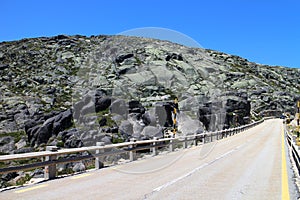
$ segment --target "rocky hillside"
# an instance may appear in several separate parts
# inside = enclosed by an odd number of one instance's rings
[[[179,99],[179,112],[177,116],[178,134],[190,134],[203,131],[221,129],[241,125],[260,118],[265,115],[279,115],[283,112],[293,112],[295,103],[300,96],[300,73],[299,69],[266,66],[250,62],[243,58],[211,50],[196,48],[191,48],[165,41],[141,38],[120,36],[91,36],[93,37],[59,35],[55,37],[26,39],[18,41],[0,43],[0,152],[4,154],[9,153],[18,153],[31,151],[35,148],[42,148],[47,144],[56,145],[62,147],[77,147],[89,145],[94,145],[97,140],[107,143],[123,142],[132,137],[139,139],[145,139],[153,137],[163,137],[164,129],[173,126],[174,97]]]

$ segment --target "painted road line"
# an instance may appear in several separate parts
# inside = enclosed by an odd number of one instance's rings
[[[287,168],[286,157],[285,150],[284,135],[284,131],[282,128],[282,142],[281,140],[282,148],[282,200],[288,200],[290,199],[289,192],[288,179]]]
[[[16,191],[14,192],[17,193],[22,193],[34,190],[41,188],[47,187],[49,185],[47,184],[42,184],[44,185],[39,185],[24,189]]]
[[[90,174],[84,174],[76,176],[75,176],[70,179],[78,179],[86,177],[92,175]]]
[[[173,180],[156,188],[152,191],[152,193],[161,191],[161,190],[170,186],[186,178],[199,171],[203,168],[210,165],[219,160],[228,156],[242,147],[245,144],[241,144],[243,145],[240,145],[223,154],[220,156],[209,162],[205,163],[189,172],[188,173]]]

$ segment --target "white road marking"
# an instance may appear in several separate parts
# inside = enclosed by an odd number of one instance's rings
[[[229,151],[225,153],[220,156],[209,162],[205,163],[202,165],[196,168],[184,175],[162,185],[154,189],[152,193],[155,192],[159,192],[159,191],[172,185],[179,181],[184,179],[190,176],[198,171],[203,168],[223,158],[228,156],[235,151],[236,151],[244,145],[245,144],[241,145],[240,145]]]

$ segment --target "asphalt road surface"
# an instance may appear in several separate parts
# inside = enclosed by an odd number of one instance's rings
[[[293,175],[290,169],[290,163],[284,141],[282,121],[278,119],[264,121],[265,122],[245,132],[214,142],[145,159],[133,162],[64,178],[48,181],[30,186],[0,192],[0,199],[28,199],[32,200],[43,199],[85,199],[180,199],[256,199],[297,199],[297,193],[292,179]]]

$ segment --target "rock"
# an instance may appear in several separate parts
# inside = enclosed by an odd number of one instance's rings
[[[83,146],[83,144],[82,140],[74,136],[69,137],[66,141],[65,140],[64,147],[69,148],[79,148]]]
[[[71,52],[64,52],[64,54],[63,52],[61,56],[63,56],[60,58],[65,59],[69,59],[75,57],[75,55]]]
[[[141,122],[134,122],[133,125],[133,134],[136,135],[140,135],[143,130],[145,126],[146,125],[139,123]]]
[[[224,118],[225,110],[223,104],[225,104],[221,101],[218,101],[214,100],[214,102],[211,101],[199,106],[198,117],[199,119],[203,124],[206,130],[209,131],[222,130],[224,125],[225,117]]]
[[[76,137],[80,135],[79,131],[75,128],[67,130],[66,130],[59,133],[58,133],[57,137],[60,138],[65,142],[68,138],[72,136],[76,136]]]
[[[161,127],[146,126],[141,133],[142,136],[145,136],[149,138],[157,137],[158,138],[163,138],[163,132]]]
[[[42,169],[35,169],[34,171],[30,173],[30,176],[33,178],[43,178],[44,176],[44,170]]]
[[[105,137],[101,139],[102,140],[100,141],[105,143],[105,145],[112,144],[111,140],[113,139],[109,136],[105,136]]]
[[[174,82],[176,77],[175,77],[174,73],[165,66],[167,64],[165,63],[161,63],[153,62],[153,67],[152,65],[150,69],[156,76],[157,82],[162,85],[163,85],[167,88],[171,87],[172,83],[173,82]]]
[[[95,143],[101,141],[101,138],[102,140],[104,136],[103,133],[100,132],[96,130],[89,130],[91,131],[87,131],[83,132],[80,136],[80,140],[83,142],[83,146],[93,146],[97,144]]]
[[[90,102],[82,107],[80,110],[81,117],[82,116],[92,113],[95,113],[95,103],[91,101],[92,102]]]
[[[42,126],[37,129],[35,135],[36,135],[36,139],[35,144],[38,145],[45,143],[45,145],[48,141],[48,140],[52,135],[53,125],[53,121],[49,121],[49,122],[46,121]],[[32,143],[31,145],[33,145]]]
[[[182,113],[178,115],[178,130],[184,135],[193,135],[197,133],[198,132],[203,132],[203,128],[202,125],[199,120],[192,119],[192,118]]]
[[[118,66],[117,73],[118,75],[131,74],[133,74],[137,72],[137,70],[135,66],[133,65],[123,65],[119,67]]]
[[[10,136],[3,136],[5,137],[0,137],[0,153],[3,154],[8,154],[14,150],[15,148],[14,142],[14,138]]]
[[[72,125],[72,113],[70,109],[69,109],[65,111],[60,113],[60,114],[56,116],[53,125],[53,134],[56,135],[59,133],[59,132],[71,127]]]
[[[81,162],[77,163],[76,162],[72,169],[74,172],[79,172],[87,170],[86,169],[85,165]]]
[[[115,61],[120,64],[121,63],[125,61],[123,60],[125,60],[134,56],[134,55],[130,53],[131,54],[126,54],[118,56]]]
[[[15,172],[10,172],[12,173],[3,174],[1,178],[1,179],[5,181],[9,181],[13,179],[19,175]]]
[[[20,139],[15,145],[17,149],[19,149],[23,148],[27,145],[27,141],[25,137],[24,137]]]
[[[60,132],[72,126],[72,114],[71,110],[67,110],[67,111],[62,112],[57,115],[46,120],[42,125],[38,125],[31,128],[28,128],[36,123],[32,122],[27,122],[25,130],[27,135],[31,146],[43,144],[41,143],[47,143],[49,139],[52,135],[56,135]]]
[[[143,123],[147,126],[149,125],[151,126],[155,126],[156,124],[156,120],[155,116],[150,114],[150,112],[145,112],[142,116]]]
[[[131,136],[133,133],[133,125],[127,120],[124,121],[123,120],[120,126],[119,125],[119,130],[121,134],[127,137]]]
[[[183,61],[183,58],[181,54],[171,53],[172,54],[168,54],[166,58],[166,61],[170,61],[172,59],[176,60]]]
[[[0,64],[0,70],[3,70],[9,68],[9,65],[7,64]]]
[[[138,85],[146,86],[148,85],[152,85],[156,83],[156,79],[152,72],[148,71],[143,71],[139,73],[127,74],[123,75],[126,77],[132,82]]]
[[[170,102],[159,102],[155,104],[155,115],[157,119],[157,123],[161,126],[166,127],[172,127],[173,125],[172,113],[174,109],[173,106],[174,105]]]
[[[107,97],[103,97],[99,99],[96,99],[95,104],[95,111],[98,112],[103,111],[109,108],[111,104],[112,100],[111,98]]]
[[[20,148],[16,150],[13,151],[14,154],[29,153],[34,151],[36,150],[32,147],[23,147],[21,148]]]
[[[125,101],[120,99],[117,99],[119,100],[115,100],[111,105],[110,108],[110,112],[114,114],[117,114],[123,116],[126,120],[128,113],[128,107]]]
[[[134,101],[129,101],[128,106],[129,104],[129,113],[136,113],[143,114],[145,113],[145,109],[139,101],[133,100]]]

